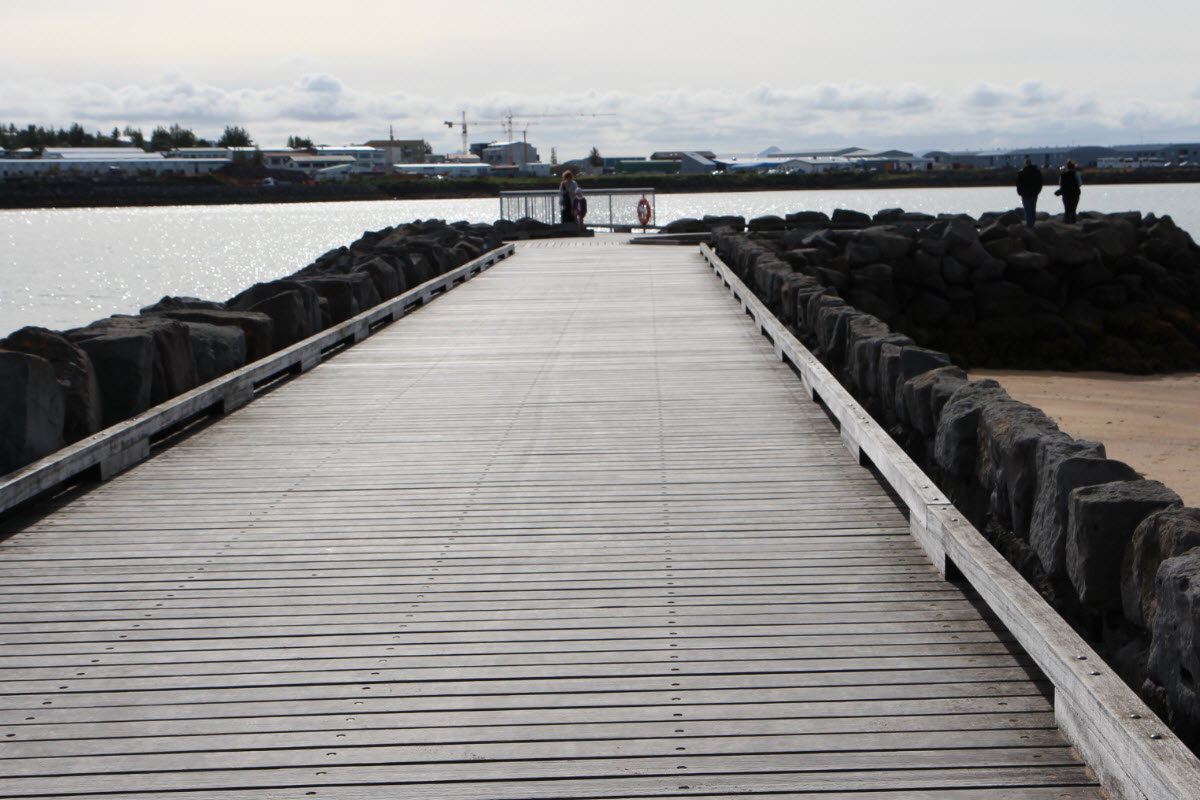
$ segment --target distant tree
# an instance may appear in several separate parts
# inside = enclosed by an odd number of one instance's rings
[[[256,167],[264,167],[266,164],[265,156],[259,147],[255,147],[251,164]]]
[[[147,145],[145,138],[140,129],[127,125],[122,133],[131,141],[133,145],[144,150]]]
[[[237,126],[226,126],[223,134],[217,142],[217,147],[249,147],[253,145],[253,141],[245,129]]]
[[[305,137],[293,136],[289,136],[287,143],[287,148],[301,150],[312,149],[314,146],[312,139]]]
[[[198,144],[196,136],[191,130],[183,128],[177,124],[173,124],[169,129],[158,126],[151,135],[150,142],[150,150],[158,152],[162,152],[184,147],[194,147]]]
[[[597,148],[593,146],[587,160],[590,165],[594,167],[598,167],[603,165],[603,158]]]

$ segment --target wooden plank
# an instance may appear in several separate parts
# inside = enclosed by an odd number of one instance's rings
[[[865,798],[1102,796],[1054,725],[1047,684],[977,599],[943,582],[907,536],[910,521],[843,449],[838,434],[747,319],[738,313],[694,253],[601,246],[527,249],[444,298],[0,542],[0,796],[273,798],[280,797],[610,797],[757,794]]]

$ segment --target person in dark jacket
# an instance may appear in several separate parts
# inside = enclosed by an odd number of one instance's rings
[[[563,171],[559,192],[560,217],[562,225],[576,222],[574,207],[575,203],[575,194],[577,187],[571,170]]]
[[[1043,187],[1043,178],[1040,169],[1034,165],[1031,158],[1025,157],[1023,168],[1018,173],[1016,185],[1017,191],[1022,200],[1026,218],[1026,224],[1028,228],[1032,228],[1036,220],[1036,207],[1039,194]]]
[[[1076,212],[1081,193],[1081,179],[1077,171],[1077,166],[1075,162],[1069,159],[1059,176],[1059,189],[1054,193],[1062,197],[1064,208],[1064,222],[1073,225],[1076,221]]]

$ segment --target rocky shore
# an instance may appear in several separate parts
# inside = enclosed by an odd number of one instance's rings
[[[1104,366],[1138,372],[1195,367],[1200,340],[1200,248],[1167,217],[1089,214],[1075,227],[1045,218],[1030,231],[1016,214],[936,218],[893,210],[870,217],[852,212],[806,213],[744,221],[734,218],[682,221],[675,230],[711,230],[721,256],[807,345],[985,535],[1194,748],[1200,743],[1200,699],[1194,682],[1200,659],[1200,509],[1186,507],[1174,490],[1109,457],[1102,442],[1073,439],[1040,409],[1014,399],[994,380],[970,380],[962,366]]]

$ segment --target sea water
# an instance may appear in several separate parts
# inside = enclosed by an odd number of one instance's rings
[[[493,223],[500,211],[497,198],[220,206],[145,207],[0,211],[0,337],[26,324],[60,330],[80,326],[111,314],[135,312],[167,295],[225,300],[255,283],[290,275],[325,252],[357,240],[362,233],[420,219]],[[1019,205],[1014,189],[1002,188],[819,190],[658,195],[655,215],[659,222],[709,215],[740,215],[746,218],[811,210],[829,213],[841,207],[873,214],[888,207],[928,213],[966,213],[977,217],[984,212],[1009,210]],[[1200,184],[1086,186],[1080,210],[1152,212],[1172,216],[1181,227],[1200,237]],[[1058,214],[1061,203],[1048,190],[1042,197],[1041,210]]]

